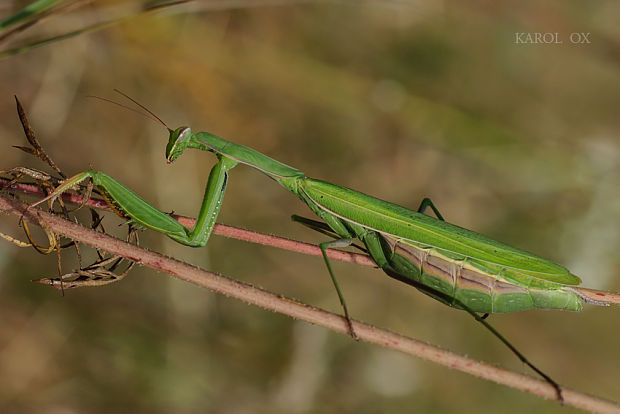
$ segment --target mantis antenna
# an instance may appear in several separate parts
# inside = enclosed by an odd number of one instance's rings
[[[113,90],[118,93],[145,111],[146,113],[140,111],[136,109],[107,98],[105,98],[93,95],[89,95],[86,97],[97,99],[116,105],[145,117],[155,122],[160,124],[169,131],[170,129],[164,121],[150,110],[146,107],[135,100],[126,94],[117,89]]]
[[[145,106],[129,96],[118,89],[115,88],[114,91],[123,96],[135,104],[139,107],[144,110],[156,120],[160,123],[168,130],[170,130],[166,123],[153,112],[150,110]]]

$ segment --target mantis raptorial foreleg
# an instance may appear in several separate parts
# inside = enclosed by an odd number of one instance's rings
[[[47,201],[52,203],[64,192],[85,180],[90,179],[109,199],[116,210],[128,217],[139,226],[143,226],[163,233],[182,244],[194,247],[205,246],[210,236],[222,203],[228,178],[228,171],[236,165],[236,161],[226,157],[220,157],[219,161],[211,170],[198,218],[193,228],[188,230],[167,214],[150,205],[134,193],[104,173],[92,170],[88,170],[67,179],[49,195],[33,204],[29,208]]]

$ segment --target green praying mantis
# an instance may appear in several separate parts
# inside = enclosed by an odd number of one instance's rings
[[[200,210],[194,228],[187,229],[169,215],[157,209],[105,173],[90,169],[67,179],[46,197],[30,206],[54,201],[59,195],[87,179],[103,193],[116,210],[136,224],[162,233],[179,243],[193,247],[206,246],[222,204],[230,170],[239,164],[245,164],[260,171],[297,196],[323,221],[297,218],[311,228],[331,235],[336,239],[319,244],[324,260],[340,301],[351,336],[356,337],[345,301],[336,279],[326,252],[329,248],[349,246],[358,239],[378,267],[390,276],[411,285],[446,305],[467,311],[501,340],[525,363],[537,372],[557,390],[558,399],[562,399],[560,386],[530,362],[484,320],[486,314],[513,312],[535,308],[580,311],[586,298],[573,288],[582,281],[561,265],[491,239],[477,233],[446,222],[430,199],[424,199],[417,212],[341,186],[308,177],[301,171],[273,159],[251,148],[231,142],[207,132],[194,133],[189,127],[171,129],[147,108],[132,100],[163,125],[170,132],[165,154],[168,163],[175,162],[186,149],[196,149],[216,154],[217,162],[210,172]],[[430,206],[437,218],[422,214]]]

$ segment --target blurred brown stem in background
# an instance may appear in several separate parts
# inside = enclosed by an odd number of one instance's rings
[[[135,5],[130,4],[128,10],[121,13],[120,17],[113,17],[94,22],[78,29],[69,31],[64,33],[35,40],[29,40],[21,45],[0,51],[0,59],[6,57],[27,52],[33,49],[103,29],[129,21],[138,17],[153,14],[164,10],[182,12],[179,7],[193,5],[190,10],[197,12],[203,10],[217,10],[288,4],[316,2],[318,0],[244,0],[199,2],[195,0],[172,0],[167,2],[163,1],[150,4],[146,2],[135,11]],[[73,11],[93,2],[92,0],[77,0],[71,3],[61,4],[51,9],[42,11],[30,16],[22,23],[12,29],[0,34],[0,46],[10,39],[40,23],[50,19]],[[122,5],[114,7],[116,13],[120,9],[125,9]],[[99,13],[93,13],[97,18]]]
[[[0,210],[43,226],[53,232],[138,263],[169,274],[177,278],[257,306],[328,328],[339,333],[348,334],[348,325],[342,316],[289,299],[280,295],[268,292],[245,283],[203,270],[195,266],[167,257],[73,223],[58,216],[35,209],[27,210],[27,204],[0,194]],[[353,321],[353,325],[359,339],[412,355],[517,389],[547,398],[555,398],[556,390],[545,381],[509,371],[478,361],[461,356],[432,345],[359,322]],[[573,406],[594,412],[607,413],[618,412],[620,405],[568,389],[563,389],[564,403]]]
[[[92,2],[92,0],[77,0],[71,3],[61,4],[56,7],[36,13],[32,16],[28,16],[29,18],[15,27],[0,34],[0,45],[5,43],[9,39],[14,36],[29,29],[34,26],[47,20],[50,18],[71,12],[83,6]]]

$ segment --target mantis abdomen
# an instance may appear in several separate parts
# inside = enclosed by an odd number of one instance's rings
[[[459,302],[466,304],[472,311],[484,313],[505,313],[526,310],[534,308],[582,311],[582,301],[578,295],[564,285],[534,279],[515,270],[496,265],[484,264],[471,258],[455,257],[435,248],[422,248],[388,237],[384,238],[390,246],[392,253],[390,264],[403,278],[398,279],[406,283],[413,282],[414,287],[418,283],[445,294],[448,300],[423,290],[421,291],[449,306],[460,308]]]

